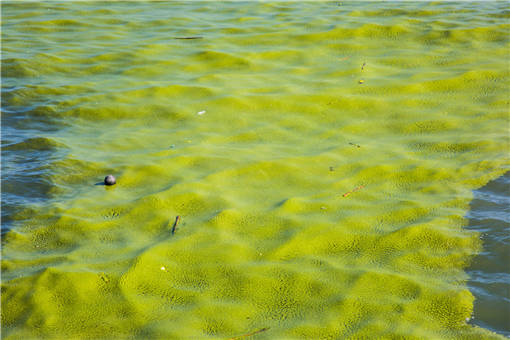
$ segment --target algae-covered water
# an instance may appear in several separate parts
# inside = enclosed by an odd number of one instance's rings
[[[212,338],[305,339],[382,338],[431,339],[495,339],[502,336],[471,322],[475,296],[468,288],[468,267],[485,246],[479,231],[466,227],[473,191],[509,171],[509,3],[341,2],[2,2],[2,20],[2,338],[11,339]],[[117,176],[116,186],[100,185],[108,173]],[[171,230],[177,215],[181,217],[174,234]]]

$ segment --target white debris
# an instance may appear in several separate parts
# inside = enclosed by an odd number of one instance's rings
[[[163,265],[160,269],[163,271],[166,271],[166,269]]]
[[[200,111],[196,114],[201,115],[202,115],[207,112],[204,110],[202,111]]]

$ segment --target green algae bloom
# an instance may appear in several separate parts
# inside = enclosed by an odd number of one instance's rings
[[[32,136],[3,148],[6,154],[45,155],[37,173],[45,199],[10,210],[11,229],[2,239],[2,337],[6,339],[100,339],[109,338],[164,339],[224,339],[263,330],[252,337],[262,339],[497,339],[501,336],[466,322],[472,317],[474,297],[467,288],[465,268],[483,246],[478,234],[463,228],[473,190],[508,171],[509,7],[505,2],[470,3],[232,2],[142,2],[138,3],[53,2],[2,4],[2,105],[12,127],[21,129],[14,117],[22,118]],[[112,172],[118,183],[110,187],[93,185]],[[30,196],[32,191],[18,188],[21,196]]]

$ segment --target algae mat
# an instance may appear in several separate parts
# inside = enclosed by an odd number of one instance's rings
[[[497,334],[468,323],[473,311],[473,296],[467,288],[465,268],[483,245],[477,233],[463,228],[473,190],[508,171],[509,7],[507,2],[461,3],[225,2],[2,3],[3,217],[9,229],[2,242],[2,337],[6,339],[227,338],[245,335],[263,339],[416,338],[499,338]],[[118,184],[112,187],[97,185],[109,173],[116,175]],[[176,216],[182,217],[174,235],[171,231]]]

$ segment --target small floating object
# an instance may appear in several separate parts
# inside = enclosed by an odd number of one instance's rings
[[[364,62],[361,68],[361,71],[363,71],[365,66],[366,66],[366,62]]]
[[[201,39],[204,37],[198,36],[193,36],[189,37],[175,37],[172,39],[185,40],[190,40]]]
[[[108,277],[105,273],[101,273],[101,278],[103,281],[103,282],[107,284],[110,281]]]
[[[264,332],[270,329],[270,327],[266,327],[252,332],[235,337],[228,339],[231,340],[236,340],[251,336]]]
[[[359,79],[359,84],[363,84],[364,82],[364,81],[362,78],[360,81]]]
[[[350,145],[355,146],[359,148],[360,148],[360,145],[350,142],[349,143]]]
[[[176,216],[176,218],[171,231],[172,235],[174,234],[177,228],[178,224],[180,220],[180,216]]]
[[[207,112],[204,110],[202,111],[197,112],[198,115],[202,115]]]
[[[104,184],[108,186],[110,186],[116,184],[116,180],[114,176],[112,175],[107,175],[104,180]]]
[[[160,271],[166,271],[166,269],[163,265],[160,269],[162,270]]]
[[[342,195],[344,197],[346,197],[355,192],[365,187],[363,186],[365,185],[360,185],[362,186],[359,186],[355,188],[351,191],[347,192]]]

